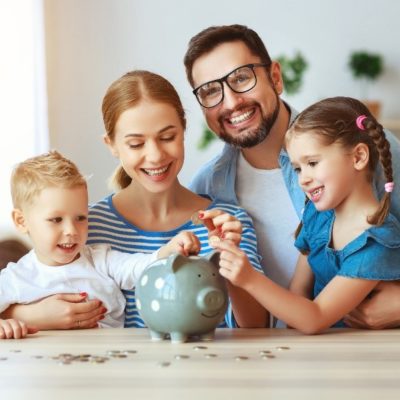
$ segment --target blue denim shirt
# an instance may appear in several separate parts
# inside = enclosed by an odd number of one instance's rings
[[[189,188],[198,194],[207,195],[213,200],[217,199],[223,201],[233,204],[239,205],[235,190],[235,186],[238,158],[241,150],[230,145],[226,144],[220,154],[205,164],[194,177],[190,183]],[[300,220],[306,197],[298,184],[298,178],[291,165],[287,152],[282,148],[279,157],[279,162],[287,189]],[[400,221],[400,198],[399,194],[400,186],[400,140],[389,131],[385,130],[386,136],[391,146],[393,171],[395,186],[392,196],[391,211]],[[374,178],[375,192],[379,199],[383,194],[386,181],[380,163],[379,164]],[[291,113],[289,125],[293,122],[298,113],[295,109],[287,105]]]
[[[357,278],[371,280],[400,280],[400,222],[390,213],[382,226],[372,226],[340,250],[336,250],[330,247],[333,223],[335,218],[334,210],[318,212],[313,203],[309,202],[306,206],[303,217],[303,226],[295,242],[295,246],[299,249],[308,252],[308,262],[313,272],[315,280],[314,285],[314,298],[318,296],[328,283],[337,275],[349,278]],[[341,321],[336,323],[335,327],[345,326]]]

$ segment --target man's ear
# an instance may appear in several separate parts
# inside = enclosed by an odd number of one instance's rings
[[[368,146],[364,143],[358,143],[353,149],[353,164],[355,169],[360,171],[364,169],[368,166],[369,160],[369,150]]]
[[[283,81],[280,64],[278,62],[274,61],[273,61],[270,68],[270,76],[271,82],[275,88],[275,89],[279,96],[283,93],[283,87],[284,89]]]
[[[18,231],[25,234],[26,233],[28,233],[28,227],[27,229],[25,218],[23,213],[22,210],[18,209],[13,209],[12,214],[12,219]]]
[[[109,149],[111,153],[114,157],[119,158],[119,154],[115,147],[110,138],[107,134],[104,134],[103,137],[103,141]]]

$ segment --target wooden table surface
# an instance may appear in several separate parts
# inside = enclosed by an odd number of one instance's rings
[[[172,344],[168,341],[152,342],[146,329],[96,329],[92,330],[42,332],[22,340],[0,340],[0,399],[89,399],[205,399],[302,399],[396,399],[400,397],[400,330],[372,331],[344,330],[331,330],[325,334],[313,336],[305,336],[294,330],[278,329],[218,329],[214,341]],[[74,361],[65,364],[57,358],[62,353],[108,357],[103,363],[88,361]],[[126,354],[120,358],[110,355],[115,354]],[[206,349],[195,349],[205,345]]]

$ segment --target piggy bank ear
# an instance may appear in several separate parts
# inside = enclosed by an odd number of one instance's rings
[[[173,253],[175,254],[171,254],[168,258],[168,263],[172,271],[175,273],[184,265],[186,264],[188,260],[187,257],[184,256],[178,253]]]
[[[215,250],[207,254],[204,258],[208,260],[218,269],[219,269],[220,253],[220,252]]]

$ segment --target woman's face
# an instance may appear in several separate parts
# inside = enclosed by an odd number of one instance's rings
[[[184,130],[177,112],[174,107],[168,104],[145,100],[142,100],[139,104],[123,112],[116,123],[114,140],[111,142],[109,138],[105,139],[113,155],[119,159],[125,171],[132,179],[135,184],[139,184],[150,192],[156,193],[165,191],[175,182],[183,164],[184,156]]]

